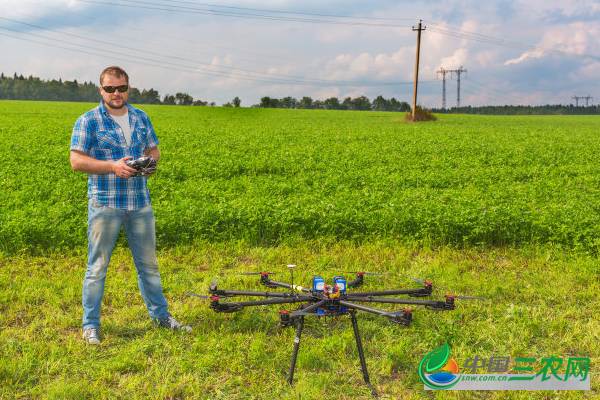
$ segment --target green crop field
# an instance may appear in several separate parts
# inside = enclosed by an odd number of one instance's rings
[[[437,122],[413,124],[403,122],[403,113],[156,106],[144,106],[155,126],[162,154],[158,173],[148,180],[156,216],[160,266],[167,300],[174,315],[195,328],[189,335],[153,330],[140,297],[132,261],[124,241],[120,241],[110,265],[103,308],[103,344],[92,349],[80,341],[81,283],[85,269],[87,176],[70,170],[69,145],[73,121],[95,104],[0,101],[0,398],[217,398],[263,399],[371,398],[364,386],[351,326],[346,318],[307,321],[292,388],[285,383],[295,331],[277,329],[277,315],[243,312],[230,315],[214,314],[203,301],[184,295],[188,292],[206,294],[209,282],[217,277],[222,288],[260,290],[256,280],[233,274],[263,270],[285,271],[285,264],[298,264],[297,279],[306,285],[314,273],[328,278],[350,269],[392,274],[367,280],[367,290],[419,287],[409,277],[432,280],[456,294],[487,297],[491,300],[461,302],[454,312],[438,313],[419,310],[410,329],[388,323],[385,319],[362,313],[358,314],[371,380],[382,398],[592,398],[598,394],[600,319],[597,315],[599,287],[600,143],[598,139],[600,116],[511,117],[440,115]],[[461,369],[467,358],[500,356],[542,358],[591,357],[592,392],[425,392],[417,373],[418,362],[428,353],[448,342]]]

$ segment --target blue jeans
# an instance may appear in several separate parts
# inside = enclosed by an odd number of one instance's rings
[[[156,240],[155,231],[155,218],[151,205],[135,211],[119,210],[108,207],[91,198],[88,203],[88,260],[86,273],[83,282],[82,298],[83,306],[83,328],[100,328],[100,321],[99,317],[107,269],[115,244],[122,227],[126,236],[136,266],[139,288],[151,318],[155,320],[164,318],[169,315],[166,301],[163,294],[160,276],[155,251]]]

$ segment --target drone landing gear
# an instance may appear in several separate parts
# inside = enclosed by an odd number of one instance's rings
[[[297,356],[300,344],[301,335],[304,325],[304,316],[301,316],[298,325],[296,333],[296,337],[294,339],[294,345],[291,363],[289,374],[287,381],[291,386],[292,383]]]
[[[358,327],[356,315],[356,310],[350,310],[351,318],[358,350],[361,363],[363,378],[365,382],[371,391],[374,396],[377,396],[377,394],[371,385],[367,369],[366,362],[363,349]]]
[[[349,310],[350,314],[360,359],[363,377],[364,381],[371,391],[373,396],[377,396],[377,394],[371,385],[367,369],[362,343],[360,337],[356,315],[356,310]],[[294,346],[289,373],[287,381],[290,385],[292,384],[297,356],[300,345],[301,334],[304,326],[304,316],[300,316],[295,338],[294,339]]]

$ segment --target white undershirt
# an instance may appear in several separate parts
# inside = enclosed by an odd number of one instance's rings
[[[116,123],[120,126],[123,132],[126,142],[128,146],[131,144],[131,129],[130,125],[129,120],[128,110],[126,110],[125,114],[121,116],[119,116],[111,115],[111,116]]]

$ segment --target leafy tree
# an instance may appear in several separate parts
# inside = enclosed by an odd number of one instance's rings
[[[389,111],[391,110],[391,106],[390,101],[387,100],[380,95],[373,101],[372,108],[373,110],[378,111]]]
[[[351,97],[346,97],[342,103],[342,109],[347,110],[351,110],[352,108],[352,99]]]
[[[160,104],[160,97],[159,92],[152,88],[148,90],[145,89],[141,91],[141,99],[140,103],[149,104]]]
[[[239,97],[237,95],[232,101],[234,107],[240,107],[241,103],[241,101]]]
[[[323,105],[325,109],[332,110],[338,110],[342,107],[339,101],[336,97],[332,97],[325,100],[324,99]]]
[[[182,93],[180,92],[175,95],[176,104],[178,105],[182,105],[186,106],[188,105],[192,105],[194,100],[192,96],[186,93]]]
[[[175,96],[166,94],[168,95],[166,95],[164,96],[162,104],[167,105],[176,105]]]
[[[261,98],[261,100],[260,107],[267,108],[278,108],[279,106],[279,100],[266,96]]]
[[[303,109],[309,109],[313,108],[313,102],[312,98],[304,96],[300,101],[298,105],[298,108]]]
[[[411,106],[406,102],[401,102],[392,97],[389,101],[390,107],[390,111],[400,112],[404,112],[410,110],[411,110]]]
[[[136,88],[133,88],[133,87],[129,89],[129,97],[128,101],[131,103],[141,103],[142,97],[142,95],[140,91]]]
[[[351,101],[352,110],[358,110],[362,111],[371,110],[371,104],[368,98],[364,96],[359,96],[361,97],[356,98]]]
[[[280,105],[282,108],[293,109],[294,109],[298,107],[298,101],[294,98],[289,96],[284,98],[280,100]]]

